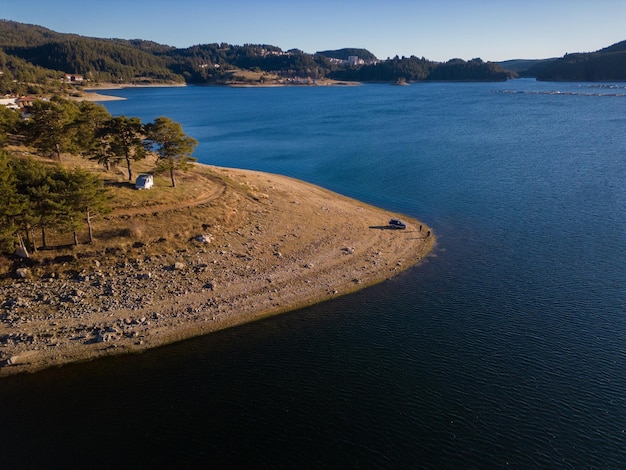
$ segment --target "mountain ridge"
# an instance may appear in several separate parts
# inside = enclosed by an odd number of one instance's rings
[[[337,80],[398,82],[430,80],[475,81],[501,81],[518,76],[535,77],[542,80],[581,80],[585,81],[626,80],[626,40],[592,53],[567,54],[562,58],[535,60],[524,59],[496,62],[485,62],[478,58],[467,61],[453,59],[446,62],[437,62],[414,56],[381,60],[365,48],[349,48],[321,51],[311,54],[295,49],[284,51],[279,47],[266,44],[233,45],[225,43],[202,44],[181,48],[141,39],[98,38],[69,33],[59,33],[43,26],[0,20],[0,93],[36,93],[44,89],[54,88],[52,78],[62,78],[65,73],[74,74],[89,82],[136,83],[232,84],[237,81],[244,84],[285,83],[309,83],[328,78]]]

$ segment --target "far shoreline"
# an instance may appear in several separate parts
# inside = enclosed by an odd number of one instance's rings
[[[72,99],[79,101],[89,101],[98,102],[126,100],[126,98],[112,95],[103,95],[97,91],[118,90],[133,88],[172,88],[192,86],[207,87],[253,88],[304,88],[327,87],[348,87],[361,86],[362,82],[340,81],[325,79],[323,80],[317,80],[310,83],[276,83],[272,82],[264,83],[256,83],[236,82],[196,84],[178,83],[131,84],[120,84],[106,83],[101,85],[84,87],[82,96],[72,97]]]

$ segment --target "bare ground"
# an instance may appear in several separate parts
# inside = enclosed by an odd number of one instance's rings
[[[74,269],[72,263],[59,266],[58,272],[26,271],[28,278],[0,283],[0,377],[110,355],[136,352],[288,311],[350,293],[389,278],[419,262],[435,245],[435,237],[420,222],[402,217],[408,226],[406,230],[387,229],[388,220],[399,216],[300,181],[281,176],[243,170],[212,168],[205,176],[207,188],[190,199],[174,204],[118,210],[103,223],[113,226],[120,220],[142,223],[145,236],[130,249],[109,247],[105,253],[94,253]],[[206,237],[180,240],[177,250],[159,249],[170,220],[182,220],[183,216],[196,219],[197,233]],[[167,213],[176,213],[177,219],[168,218]]]

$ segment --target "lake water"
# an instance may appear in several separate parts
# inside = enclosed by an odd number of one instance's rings
[[[116,90],[108,93],[129,99],[105,104],[112,114],[139,116],[146,123],[163,114],[181,123],[185,131],[200,141],[195,156],[205,163],[288,174],[385,208],[420,218],[434,228],[439,245],[425,263],[383,284],[314,307],[137,355],[96,361],[0,380],[0,464],[12,468],[51,466],[270,468],[625,468],[626,451],[626,84],[544,83],[520,79],[503,83],[442,83],[322,88],[219,88],[197,87]]]

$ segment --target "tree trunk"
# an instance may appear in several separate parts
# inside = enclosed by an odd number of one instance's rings
[[[88,228],[89,244],[93,243],[93,231],[91,221],[90,211],[88,209],[86,215],[86,220]]]
[[[31,237],[32,249],[33,253],[36,253],[37,251],[36,243],[35,238],[35,230],[33,226],[30,226]]]
[[[46,234],[45,230],[45,226],[43,222],[41,222],[41,232],[42,244],[42,248],[45,249],[47,248]]]
[[[174,173],[174,168],[170,169],[170,175],[173,189],[174,188],[176,187],[176,185],[175,177]]]
[[[129,181],[131,181],[132,183],[133,177],[131,166],[131,160],[129,155],[126,155],[126,159],[128,172],[129,176]]]
[[[61,161],[61,148],[59,143],[55,143],[55,151],[56,159],[59,161]]]
[[[73,232],[74,245],[77,246],[78,244],[78,240],[77,233],[78,232],[74,231]]]

